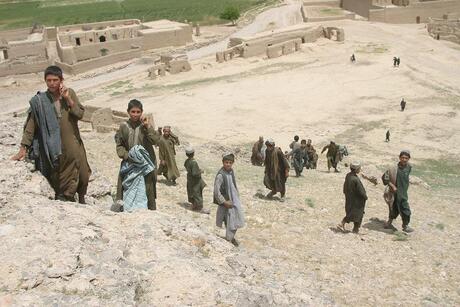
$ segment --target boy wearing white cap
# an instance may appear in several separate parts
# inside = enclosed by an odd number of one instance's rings
[[[185,148],[187,159],[184,164],[187,171],[187,192],[188,200],[192,205],[192,211],[198,211],[204,213],[208,213],[210,212],[203,209],[203,197],[202,192],[206,184],[202,179],[202,175],[203,171],[199,167],[197,162],[194,157],[195,151],[191,146]]]

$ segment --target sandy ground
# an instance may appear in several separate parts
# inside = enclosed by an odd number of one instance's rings
[[[252,266],[258,272],[241,281],[269,289],[274,285],[284,285],[283,293],[294,294],[305,293],[322,299],[309,305],[404,306],[458,306],[460,302],[460,267],[458,262],[460,231],[458,204],[460,200],[459,143],[460,75],[457,70],[460,59],[460,47],[451,43],[434,40],[427,35],[424,25],[390,25],[357,21],[337,21],[328,24],[345,28],[346,42],[338,43],[323,39],[314,44],[304,44],[300,52],[273,60],[261,58],[238,59],[218,65],[212,57],[194,61],[192,72],[151,80],[144,74],[78,92],[85,104],[110,107],[124,111],[128,101],[135,97],[143,101],[145,110],[154,114],[156,126],[171,125],[184,143],[197,147],[197,159],[204,169],[206,182],[211,185],[224,149],[238,148],[242,151],[235,165],[239,185],[248,220],[248,226],[237,234],[243,244],[238,253],[253,260]],[[397,155],[401,149],[408,148],[412,151],[413,175],[431,187],[412,185],[409,192],[413,214],[412,225],[416,230],[413,234],[389,233],[382,228],[382,221],[388,216],[382,198],[383,186],[364,183],[369,196],[361,235],[336,233],[335,226],[343,216],[342,184],[346,169],[339,174],[326,173],[325,156],[320,156],[318,170],[305,172],[302,178],[289,178],[286,202],[269,201],[257,196],[266,192],[262,183],[263,169],[249,164],[250,147],[259,135],[274,138],[277,144],[285,149],[295,134],[312,139],[317,151],[331,139],[348,146],[351,155],[345,161],[362,161],[364,172],[379,177],[384,169],[397,161]],[[211,216],[192,214],[185,208],[185,172],[182,167],[178,186],[171,187],[159,182],[159,211],[212,229],[215,208],[211,203],[211,187],[205,190],[206,205],[212,209]],[[114,150],[113,135],[85,132],[83,136],[91,165],[115,183],[118,163]],[[168,282],[177,275],[165,273],[160,293],[166,293],[175,287]],[[393,55],[401,57],[401,66],[397,69],[392,66]],[[399,112],[399,101],[404,97],[407,102],[406,111]],[[179,303],[200,305],[200,300],[194,297]],[[178,165],[182,165],[184,159],[182,145],[178,150]],[[386,129],[391,130],[391,143],[384,142]],[[123,225],[135,227],[135,219],[127,219]],[[351,64],[349,58],[353,52],[358,62]],[[274,305],[290,305],[285,301],[274,301]],[[178,302],[165,299],[165,304]],[[400,230],[399,220],[394,224]],[[26,92],[22,86],[17,90]],[[175,272],[187,280],[185,275]]]

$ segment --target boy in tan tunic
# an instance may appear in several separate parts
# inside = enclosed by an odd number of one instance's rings
[[[175,185],[176,183],[176,179],[180,177],[180,175],[175,158],[176,153],[175,148],[176,145],[180,145],[178,137],[173,134],[170,126],[165,126],[163,129],[163,134],[160,138],[159,145],[159,152],[160,164],[159,168],[158,173],[164,175],[166,179]]]
[[[127,111],[129,116],[129,120],[121,124],[115,136],[116,147],[117,155],[123,160],[127,160],[129,150],[136,145],[142,145],[149,154],[151,160],[156,167],[157,165],[156,156],[153,146],[159,143],[160,137],[159,133],[154,128],[152,123],[150,123],[148,118],[143,115],[143,107],[141,102],[135,99],[134,99],[129,102]],[[149,210],[156,210],[156,186],[157,176],[155,170],[144,177]],[[123,195],[122,178],[119,174],[118,179],[116,200],[123,200]]]
[[[23,134],[20,150],[12,159],[17,160],[24,160],[28,149],[38,169],[48,180],[55,192],[55,199],[66,201],[75,201],[75,194],[78,193],[78,199],[80,203],[85,203],[85,196],[91,171],[87,161],[86,152],[78,129],[78,120],[82,119],[84,112],[84,108],[79,101],[74,90],[65,87],[62,71],[58,66],[50,66],[45,71],[44,75],[48,90],[44,92],[38,92],[30,101],[30,107]]]

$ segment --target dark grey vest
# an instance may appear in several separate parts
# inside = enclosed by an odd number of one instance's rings
[[[229,195],[230,191],[228,191],[228,181],[226,176],[228,173],[229,172],[225,171],[223,167],[218,171],[218,172],[216,176],[217,179],[217,175],[221,174],[223,179],[223,183],[220,188],[220,193],[224,196],[225,200],[230,200],[230,196]],[[238,190],[237,186],[236,181],[233,170],[230,173],[232,177],[232,179],[236,189]],[[214,203],[218,205],[218,201],[216,197],[214,197]]]

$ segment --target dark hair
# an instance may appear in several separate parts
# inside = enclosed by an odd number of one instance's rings
[[[304,138],[302,141],[301,139],[301,144],[306,144],[307,142]]]
[[[186,156],[190,158],[193,157],[194,157],[194,152],[192,153],[186,153]]]
[[[298,141],[299,140],[299,136],[297,135],[295,135],[294,138],[295,141]]]
[[[137,99],[133,99],[129,101],[128,106],[128,112],[133,108],[138,108],[142,111],[143,111],[143,107],[142,103],[138,100]]]
[[[406,156],[410,159],[411,157],[410,152],[403,150],[402,152],[401,150],[399,157]]]
[[[233,154],[229,154],[224,156],[223,155],[222,162],[229,161],[230,161],[234,162],[235,158],[235,156]]]
[[[60,67],[53,65],[54,66],[50,66],[45,69],[44,76],[45,80],[48,75],[53,75],[59,77],[62,81],[63,77],[63,73]]]

